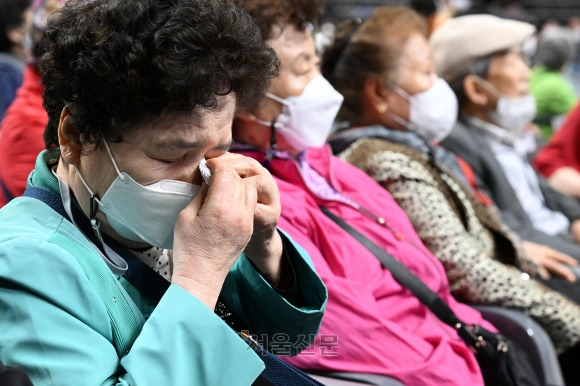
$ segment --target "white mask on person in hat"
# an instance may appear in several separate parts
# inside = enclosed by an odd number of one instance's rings
[[[536,113],[536,105],[534,97],[530,94],[518,97],[509,97],[503,94],[483,78],[478,77],[479,83],[497,98],[497,105],[495,110],[488,112],[488,116],[496,125],[513,134],[516,138],[520,138],[524,136],[526,128],[532,121]]]

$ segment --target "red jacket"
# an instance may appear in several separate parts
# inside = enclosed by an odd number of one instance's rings
[[[393,255],[442,297],[461,318],[468,322],[479,323],[494,330],[475,310],[454,300],[451,295],[444,268],[422,243],[406,215],[388,192],[363,172],[331,155],[329,148],[308,150],[308,163],[328,181],[336,190],[365,207],[375,215],[382,217],[395,232],[351,206],[340,202],[323,200],[310,191],[304,182],[294,160],[271,159],[269,169],[276,179],[281,194],[282,212],[279,226],[310,254],[318,273],[328,288],[329,297],[321,329],[314,345],[304,351],[297,357],[283,357],[300,368],[374,373],[392,376],[409,385],[482,385],[483,381],[475,357],[452,328],[444,324],[413,295],[393,278],[389,271],[382,268],[378,259],[356,240],[321,212],[318,205],[324,205]],[[263,162],[263,154],[256,152],[245,152],[249,156]]]
[[[49,119],[42,103],[42,87],[40,82],[41,76],[30,64],[25,70],[23,83],[17,94],[15,99],[8,109],[0,127],[0,181],[13,197],[21,196],[25,190],[27,177],[34,167],[37,155],[45,148],[43,140],[43,132]],[[0,207],[6,204],[7,199],[3,193],[3,189],[0,189]]]
[[[558,169],[565,166],[571,167],[580,172],[580,104],[578,104],[570,113],[561,127],[553,136],[548,144],[538,152],[534,159],[534,165],[537,170],[547,178]]]

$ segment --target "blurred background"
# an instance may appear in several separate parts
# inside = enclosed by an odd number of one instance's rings
[[[433,8],[439,12],[462,12],[479,13],[486,12],[502,16],[528,21],[540,26],[549,21],[557,22],[561,25],[567,25],[572,17],[580,17],[580,1],[576,0],[527,0],[515,1],[503,0],[499,1],[481,0],[326,0],[326,14],[329,21],[335,22],[351,17],[359,17],[364,18],[368,16],[374,7],[381,5],[409,5],[418,10],[431,13]]]
[[[344,20],[351,18],[358,18],[365,19],[370,15],[375,7],[383,5],[404,5],[413,8],[426,18],[430,32],[445,22],[448,18],[459,15],[478,13],[487,13],[502,17],[524,21],[534,24],[537,28],[537,33],[523,45],[522,52],[530,61],[530,66],[533,66],[537,51],[539,38],[552,30],[558,29],[560,40],[558,44],[562,47],[563,35],[572,43],[565,48],[568,57],[561,71],[573,87],[576,94],[580,96],[580,0],[523,0],[519,1],[507,0],[325,0],[325,17],[323,25],[316,37],[317,44],[320,50],[332,41],[334,33],[334,26]],[[553,55],[563,55],[556,52],[562,48],[549,46],[548,50],[556,50]]]

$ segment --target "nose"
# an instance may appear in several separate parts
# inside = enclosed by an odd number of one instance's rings
[[[531,75],[531,70],[527,63],[522,58],[520,64],[520,69],[522,76],[522,78],[525,78],[527,82]]]

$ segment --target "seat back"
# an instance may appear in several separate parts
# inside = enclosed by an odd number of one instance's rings
[[[543,328],[539,324],[529,317],[515,310],[494,306],[483,306],[479,305],[473,307],[481,312],[482,316],[491,323],[505,336],[512,341],[516,342],[523,350],[527,352],[534,368],[543,379],[545,386],[565,386],[564,380],[555,349],[549,337]]]
[[[340,372],[338,371],[310,371],[306,370],[305,372],[312,377],[327,386],[351,386],[362,385],[385,386],[404,386],[404,384],[396,379],[385,375],[366,373]]]

